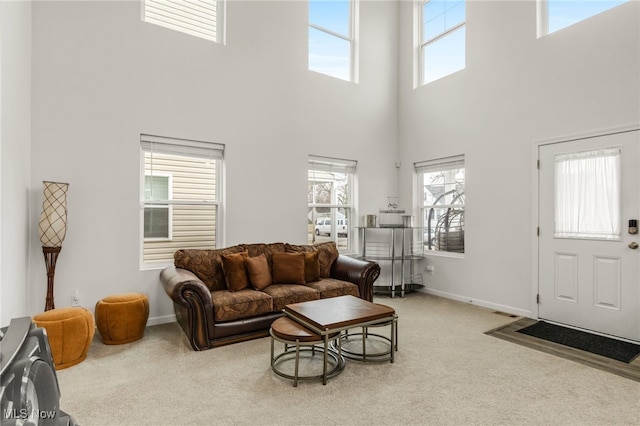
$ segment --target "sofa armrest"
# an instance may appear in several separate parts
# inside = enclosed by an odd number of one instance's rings
[[[162,270],[160,275],[160,279],[166,293],[173,300],[177,320],[187,336],[194,350],[210,349],[210,336],[213,336],[213,304],[210,291],[204,283],[194,274],[187,270],[171,266]]]
[[[360,298],[370,301],[373,301],[373,284],[380,274],[380,266],[375,262],[358,259],[343,255],[339,255],[332,265],[331,272],[331,277],[337,279],[354,283],[359,287]]]

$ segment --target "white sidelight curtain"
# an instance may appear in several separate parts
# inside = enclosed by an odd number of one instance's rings
[[[555,237],[562,238],[583,238],[616,240],[621,238],[620,203],[621,186],[620,155],[620,147],[611,149],[556,155],[555,160]]]

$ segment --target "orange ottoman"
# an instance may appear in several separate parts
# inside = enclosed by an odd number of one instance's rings
[[[86,357],[95,332],[94,321],[92,314],[86,309],[81,307],[53,309],[37,315],[33,317],[33,321],[37,326],[45,329],[47,333],[48,339],[52,354],[55,367],[58,370],[66,368],[82,362]]]
[[[129,343],[137,340],[143,337],[149,313],[148,299],[146,295],[138,293],[123,293],[107,297],[97,302],[95,310],[97,327],[104,343],[109,345],[113,345]]]

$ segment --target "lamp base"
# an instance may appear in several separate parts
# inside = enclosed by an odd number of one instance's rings
[[[45,311],[55,309],[54,298],[54,282],[55,268],[58,256],[61,250],[61,247],[50,247],[42,246],[43,251],[47,273],[47,291],[45,307]]]

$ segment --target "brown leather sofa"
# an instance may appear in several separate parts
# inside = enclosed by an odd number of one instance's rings
[[[284,243],[258,244],[245,244],[214,250],[181,249],[174,254],[174,266],[164,269],[160,276],[164,289],[173,302],[177,320],[194,350],[204,350],[223,345],[267,336],[272,322],[283,315],[282,309],[286,304],[344,295],[353,295],[372,302],[373,284],[380,274],[380,266],[376,263],[339,255],[334,242],[315,245],[293,245]],[[263,288],[263,283],[253,282],[253,275],[247,258],[264,262],[261,255],[266,258],[265,268],[269,269],[271,283]],[[249,285],[238,290],[238,272],[242,275],[247,272]],[[299,260],[304,257],[303,278],[299,278]],[[245,263],[231,272],[231,261]],[[295,262],[292,267],[283,263],[282,259]]]

